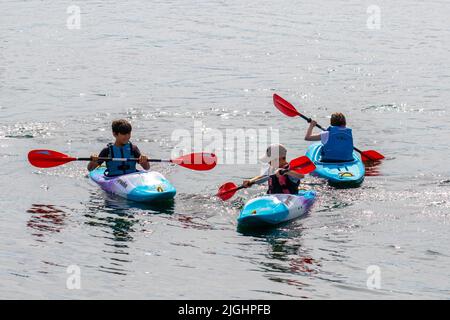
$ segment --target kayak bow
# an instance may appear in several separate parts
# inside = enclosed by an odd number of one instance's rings
[[[116,177],[108,177],[104,175],[106,168],[104,167],[100,167],[88,173],[90,178],[105,191],[111,194],[114,194],[123,198],[138,202],[155,202],[159,201],[170,200],[174,198],[177,191],[163,175],[155,171],[140,171]]]
[[[295,219],[305,214],[310,208],[314,202],[316,195],[315,191],[305,191],[301,190],[298,195],[282,194],[275,194],[267,195],[250,200],[243,208],[238,218],[238,227],[252,228],[272,226]]]

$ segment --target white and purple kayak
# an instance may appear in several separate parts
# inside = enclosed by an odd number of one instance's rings
[[[305,191],[301,190],[298,195],[282,194],[275,194],[267,195],[250,200],[243,208],[238,218],[238,227],[258,227],[271,226],[292,220],[305,214],[310,208],[315,201],[316,193],[313,191]]]
[[[112,194],[134,201],[141,202],[155,202],[173,199],[176,193],[176,189],[170,183],[162,174],[154,171],[140,171],[115,177],[108,177],[104,175],[106,168],[104,167],[99,167],[89,173],[89,177],[105,191]]]

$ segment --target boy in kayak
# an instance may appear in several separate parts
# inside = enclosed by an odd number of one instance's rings
[[[112,121],[112,132],[115,139],[115,143],[110,143],[101,151],[99,155],[95,154],[91,155],[91,160],[88,164],[87,168],[90,172],[95,169],[105,161],[98,159],[103,157],[110,158],[138,158],[138,162],[144,170],[149,170],[150,166],[147,156],[142,155],[138,147],[130,142],[131,133],[132,129],[131,124],[126,120],[123,119],[119,120]],[[136,161],[106,161],[107,168],[104,175],[111,176],[116,176],[136,172]]]
[[[325,131],[323,131],[319,134],[313,135],[312,132],[317,123],[317,122],[312,119],[305,135],[305,141],[320,141],[323,145],[321,162],[345,162],[353,160],[353,143],[352,130],[346,127],[346,117],[341,113],[333,113],[330,120],[331,126]]]
[[[264,156],[260,160],[265,163],[268,163],[268,167],[262,175],[254,178],[251,180],[244,180],[243,185],[247,188],[254,184],[254,181],[267,176],[267,179],[263,179],[257,184],[261,184],[268,181],[268,194],[298,194],[298,187],[300,183],[300,179],[304,178],[304,175],[293,171],[288,171],[282,174],[282,170],[289,169],[289,164],[286,159],[287,150],[282,144],[273,144],[268,147]]]

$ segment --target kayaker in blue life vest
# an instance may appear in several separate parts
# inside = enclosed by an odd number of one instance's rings
[[[317,122],[313,120],[311,121],[306,133],[305,138],[306,141],[320,141],[323,145],[321,162],[345,162],[353,160],[353,141],[352,130],[346,127],[346,117],[341,113],[332,113],[330,121],[331,126],[327,130],[315,135],[312,134],[314,128]]]
[[[105,161],[98,159],[103,157],[112,158],[138,158],[138,162],[144,170],[150,170],[150,165],[147,156],[142,155],[138,147],[130,142],[132,127],[130,123],[126,120],[122,119],[120,120],[116,120],[112,122],[112,132],[115,139],[115,143],[110,143],[101,151],[99,155],[95,154],[90,155],[92,160],[88,163],[87,169],[91,171],[95,169]],[[119,176],[125,174],[136,172],[136,161],[106,161],[107,168],[104,175],[111,176]]]
[[[264,156],[260,160],[261,162],[269,164],[268,165],[263,172],[263,174],[250,180],[244,180],[243,185],[247,188],[254,184],[254,181],[267,176],[267,179],[263,179],[257,183],[259,184],[268,182],[268,194],[298,194],[298,188],[301,180],[305,176],[294,171],[288,171],[282,175],[281,172],[284,169],[289,169],[289,164],[286,159],[287,150],[282,144],[273,144],[268,147]]]

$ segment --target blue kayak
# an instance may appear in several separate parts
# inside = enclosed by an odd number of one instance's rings
[[[321,143],[310,145],[307,150],[306,155],[316,166],[315,171],[311,173],[311,175],[322,178],[327,179],[329,184],[336,187],[357,187],[364,181],[365,171],[365,166],[356,152],[353,152],[353,161],[347,162],[332,163],[326,162],[321,162],[321,153],[323,145]]]
[[[115,177],[108,177],[104,175],[106,168],[104,167],[99,167],[89,173],[89,177],[105,191],[130,200],[140,202],[153,202],[174,199],[176,192],[176,190],[162,174],[154,171],[140,171]]]
[[[292,220],[301,216],[307,212],[314,202],[316,195],[314,191],[299,191],[298,195],[282,194],[270,194],[250,200],[243,208],[238,218],[238,227],[262,227],[275,225]]]

